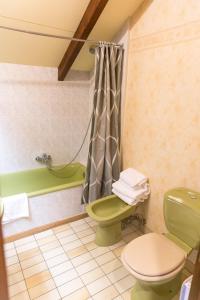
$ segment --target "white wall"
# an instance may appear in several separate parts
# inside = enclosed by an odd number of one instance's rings
[[[79,147],[87,126],[89,118],[89,90],[90,86],[89,75],[83,72],[73,73],[68,76],[67,81],[61,82],[57,81],[57,68],[49,68],[7,64],[0,64],[0,172],[4,173],[40,167],[34,159],[36,155],[46,152],[51,154],[55,164],[68,162]],[[86,144],[78,160],[86,163],[88,149]]]

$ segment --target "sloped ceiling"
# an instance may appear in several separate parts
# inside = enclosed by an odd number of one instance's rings
[[[90,0],[12,0],[0,0],[0,25],[10,26],[23,29],[60,35],[72,36],[76,29]],[[0,62],[15,63],[42,66],[48,66],[57,67],[59,64],[70,42],[63,40],[36,36],[0,29]],[[89,39],[97,41],[101,40],[110,41],[120,29],[127,18],[133,14],[143,0],[109,0],[107,5],[90,35]],[[73,65],[71,69],[80,70],[91,70],[94,58],[89,52],[89,47],[94,43],[86,43]],[[18,19],[29,21],[29,24],[18,20]],[[11,17],[11,19],[4,17]],[[31,22],[39,24],[32,24]]]

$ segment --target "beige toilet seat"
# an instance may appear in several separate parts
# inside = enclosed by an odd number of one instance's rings
[[[185,260],[187,255],[185,251],[180,248],[174,243],[161,234],[151,233],[150,234],[146,234],[134,240],[127,245],[124,249],[122,253],[122,260],[127,269],[137,278],[141,280],[148,281],[160,281],[175,277],[181,270],[185,264]]]

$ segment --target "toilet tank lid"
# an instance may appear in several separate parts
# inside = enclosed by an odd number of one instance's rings
[[[175,188],[170,190],[166,192],[164,196],[165,200],[172,200],[176,202],[184,205],[190,208],[197,213],[200,214],[200,193],[191,189],[180,187],[179,188]]]

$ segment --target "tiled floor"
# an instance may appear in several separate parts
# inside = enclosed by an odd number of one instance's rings
[[[98,247],[94,242],[96,223],[89,217],[78,221],[51,229],[5,245],[7,267],[10,298],[12,300],[26,300],[35,299],[39,300],[78,299],[76,300],[91,299],[95,300],[102,299],[130,299],[130,289],[133,285],[135,280],[123,266],[120,260],[120,255],[125,244],[141,234],[132,224],[123,231],[123,240],[113,246],[107,247]]]

